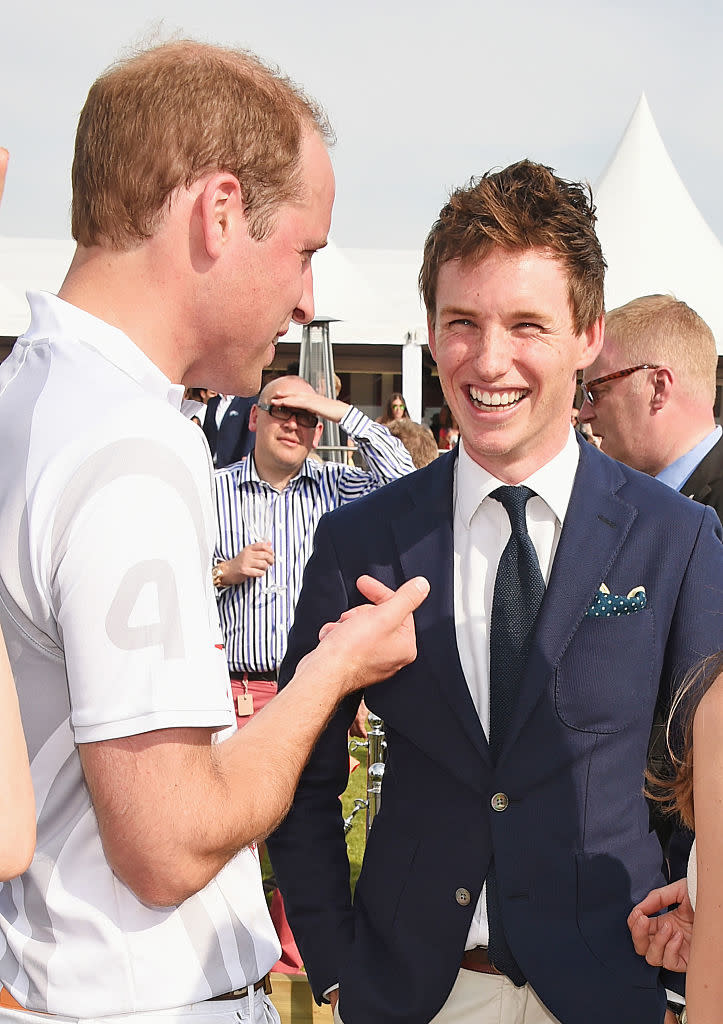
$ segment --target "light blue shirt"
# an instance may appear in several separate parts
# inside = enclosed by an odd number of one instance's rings
[[[723,434],[723,428],[719,425],[693,448],[688,452],[681,456],[655,476],[657,479],[678,491],[718,441]]]

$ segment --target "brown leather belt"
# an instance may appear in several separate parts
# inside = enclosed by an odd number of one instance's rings
[[[485,974],[498,975],[504,974],[490,962],[487,948],[479,946],[464,952],[461,963],[461,968],[467,970]]]
[[[244,988],[235,990],[212,997],[207,1001],[219,1001],[241,999],[246,997],[249,992],[249,986]],[[272,991],[272,987],[269,974],[268,973],[265,977],[253,985],[253,991],[264,990],[265,994],[270,995]]]
[[[8,990],[3,987],[0,990],[0,1007],[24,1011],[27,1009],[17,1002]],[[248,994],[249,988],[245,987],[233,991],[212,997],[208,1001],[232,1000],[245,998]],[[268,974],[254,985],[252,990],[257,991],[262,988],[267,995],[271,994],[272,989],[270,977]],[[36,1014],[40,1011],[34,1011]]]
[[[240,682],[263,681],[277,682],[278,676],[278,672],[255,672],[253,671],[243,672],[229,671],[230,679]]]

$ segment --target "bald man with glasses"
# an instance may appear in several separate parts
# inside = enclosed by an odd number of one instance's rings
[[[215,473],[217,537],[213,575],[239,726],[243,726],[276,692],[277,671],[284,656],[305,566],[312,549],[315,527],[323,514],[413,471],[414,467],[406,448],[382,425],[373,422],[355,406],[317,394],[302,377],[283,376],[267,384],[250,412],[249,427],[256,436],[255,449],[248,457]],[[368,466],[365,470],[333,462],[322,463],[310,457],[321,441],[324,419],[338,423],[355,441]]]
[[[585,371],[582,386],[584,401],[579,414],[579,422],[589,424],[606,454],[644,473],[651,475],[696,501],[712,506],[723,520],[723,433],[714,418],[717,358],[715,339],[708,325],[686,304],[666,294],[639,297],[607,314],[603,349],[594,363]]]

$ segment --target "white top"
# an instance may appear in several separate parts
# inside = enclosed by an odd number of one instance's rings
[[[692,907],[695,911],[697,896],[697,861],[696,842],[694,839],[689,857],[687,872],[688,895]]]
[[[219,394],[219,401],[216,408],[215,416],[215,420],[217,428],[220,429],[221,423],[225,415],[233,400],[234,396]]]
[[[488,631],[498,562],[511,534],[510,518],[501,502],[488,497],[492,491],[503,484],[471,459],[460,440],[455,485],[454,537],[454,591],[456,636],[461,665],[485,734],[489,735],[489,680],[490,648]],[[543,578],[547,584],[570,498],[579,459],[579,447],[572,427],[565,446],[557,456],[523,482],[539,495],[529,499],[526,508],[526,520],[529,534],[537,553]],[[466,944],[466,949],[488,945],[489,935],[487,917],[485,884],[478,902]]]
[[[37,853],[27,874],[0,889],[0,979],[28,1009],[84,1017],[181,1006],[257,981],[275,962],[279,949],[264,901],[256,851],[244,849],[207,887],[177,908],[150,909],[114,876],[105,860],[76,745],[170,727],[194,726],[221,729],[235,723],[210,571],[215,528],[211,497],[212,465],[203,433],[179,413],[183,389],[171,383],[123,333],[49,294],[30,295],[32,326],[0,368],[0,436],[4,437],[0,479],[0,618],[15,675],[29,750],[38,814]]]

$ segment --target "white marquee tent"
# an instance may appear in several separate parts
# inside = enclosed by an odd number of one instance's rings
[[[716,338],[719,355],[723,353],[723,246],[705,222],[686,189],[663,143],[643,93],[612,158],[594,190],[598,211],[598,232],[608,265],[606,281],[606,308],[612,309],[638,296],[654,293],[671,293],[695,309],[710,326]]]

